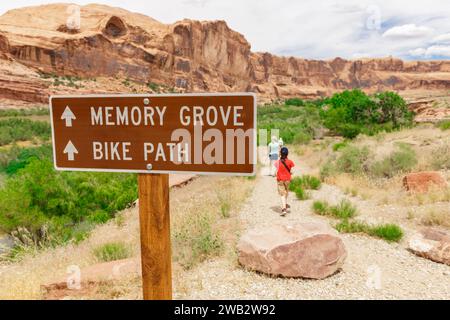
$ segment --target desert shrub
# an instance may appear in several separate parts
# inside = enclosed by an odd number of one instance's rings
[[[383,177],[390,178],[400,173],[409,172],[417,163],[417,158],[415,153],[413,149],[409,146],[405,144],[397,144],[396,149],[389,155],[385,158],[379,161],[374,162],[371,166],[370,169],[371,174],[377,177]]]
[[[223,247],[223,241],[213,228],[212,226],[213,220],[213,216],[205,212],[201,212],[184,216],[179,228],[176,229],[173,234],[174,247],[180,248],[176,251],[175,258],[184,268],[188,269],[192,267],[197,263],[202,261],[208,257],[218,254]]]
[[[368,147],[358,147],[349,145],[341,150],[341,154],[336,161],[336,169],[341,172],[349,173],[354,174],[358,174],[364,172],[366,169],[367,160],[369,159],[370,153]]]
[[[338,151],[343,148],[347,146],[348,145],[347,141],[342,141],[344,142],[339,142],[334,144],[332,148],[334,152],[335,151]]]
[[[333,161],[332,160],[328,160],[325,164],[321,166],[320,171],[320,178],[322,181],[327,178],[334,175],[337,171],[337,169]]]
[[[31,140],[36,137],[42,140],[48,140],[50,137],[51,129],[49,124],[45,122],[41,121],[33,121],[28,119],[18,118],[10,118],[8,119],[0,120],[0,146],[12,143],[12,142],[21,141]]]
[[[42,232],[43,228],[49,231],[45,233],[56,242],[65,242],[74,238],[75,234],[75,226],[81,223],[104,222],[108,218],[114,217],[114,213],[125,208],[137,198],[137,184],[135,175],[129,174],[96,173],[90,172],[60,172],[54,170],[52,161],[47,159],[42,160],[32,159],[29,164],[14,175],[8,178],[0,192],[0,228],[5,232],[10,233],[21,227],[31,232],[36,242],[45,241]]]
[[[292,98],[290,99],[286,99],[285,102],[286,105],[298,106],[302,106],[304,105],[304,101],[302,99],[298,98]]]
[[[99,262],[106,262],[124,259],[131,257],[131,248],[126,244],[122,242],[114,242],[110,243],[106,243],[94,249],[93,253]]]
[[[442,145],[441,145],[433,150],[432,149],[431,156],[431,165],[433,169],[438,170],[443,170],[450,169],[450,143],[446,143]]]
[[[445,120],[443,121],[442,121],[438,123],[438,127],[442,130],[450,130],[450,120]]]

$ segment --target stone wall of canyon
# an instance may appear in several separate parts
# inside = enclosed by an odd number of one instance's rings
[[[66,3],[34,7],[29,7],[10,11],[0,17],[0,97],[13,97],[30,101],[45,101],[49,94],[59,90],[40,78],[38,73],[79,76],[85,78],[104,77],[162,84],[181,91],[199,92],[208,91],[252,91],[267,99],[295,96],[310,98],[326,95],[336,91],[358,87],[370,92],[381,90],[438,90],[450,88],[450,61],[407,62],[393,58],[356,60],[346,60],[339,58],[330,61],[312,60],[290,57],[281,57],[266,53],[254,53],[245,37],[232,30],[222,21],[198,21],[184,20],[169,25],[163,24],[149,17],[119,9],[100,5],[90,5],[81,7],[81,28],[69,30],[66,24],[68,16]],[[108,87],[99,91],[108,92]]]

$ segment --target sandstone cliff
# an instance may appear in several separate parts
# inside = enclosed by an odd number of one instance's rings
[[[38,75],[42,73],[77,76],[85,78],[105,77],[113,79],[130,79],[137,82],[162,84],[180,91],[254,91],[265,99],[294,96],[311,98],[350,88],[360,87],[368,91],[373,91],[389,89],[399,91],[416,89],[437,90],[450,88],[450,61],[408,62],[393,58],[354,60],[335,59],[330,61],[310,60],[291,57],[280,57],[267,53],[254,53],[244,36],[230,29],[224,21],[197,21],[185,20],[167,25],[143,15],[101,5],[89,5],[81,7],[81,24],[79,29],[67,28],[68,4],[56,4],[12,10],[0,17],[0,97],[45,102],[49,94],[62,91]],[[112,90],[107,87],[83,89],[92,92],[107,92]]]

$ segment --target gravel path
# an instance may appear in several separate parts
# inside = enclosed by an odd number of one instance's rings
[[[343,234],[342,238],[348,251],[348,256],[342,271],[324,280],[317,280],[274,278],[261,274],[244,270],[232,259],[226,257],[205,262],[190,272],[186,272],[184,282],[190,284],[190,288],[183,293],[177,293],[174,298],[203,299],[354,299],[450,299],[450,267],[415,256],[405,249],[405,243],[391,244],[384,241],[360,235]],[[284,218],[278,215],[279,199],[276,193],[276,183],[273,177],[267,176],[267,168],[263,167],[252,195],[239,215],[246,230],[256,225],[269,225],[282,221],[298,222],[303,221],[332,221],[327,218],[314,215],[310,209],[313,199],[327,199],[331,204],[346,196],[336,187],[324,184],[320,190],[311,192],[312,200],[302,201],[295,200],[294,195],[290,195],[291,212]],[[294,158],[297,165],[296,173],[308,173],[308,168],[301,166],[299,160]],[[351,199],[359,207],[367,207],[371,203]]]

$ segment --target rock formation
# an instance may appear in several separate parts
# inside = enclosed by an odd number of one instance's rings
[[[68,22],[70,15],[67,4],[53,4],[12,10],[0,17],[0,98],[9,97],[40,102],[59,89],[49,88],[51,84],[39,78],[37,71],[49,74],[80,76],[84,78],[107,77],[162,84],[180,91],[202,92],[207,91],[254,91],[265,100],[293,96],[312,98],[349,88],[359,87],[371,92],[379,90],[412,90],[416,89],[437,90],[450,88],[450,61],[406,62],[395,58],[350,60],[338,58],[328,61],[312,60],[290,57],[280,57],[267,53],[254,53],[244,36],[230,29],[224,21],[197,21],[185,20],[170,24],[163,24],[149,17],[124,10],[101,5],[89,5],[81,7],[81,23],[79,28],[70,28]],[[5,76],[3,64],[14,64],[13,72]],[[109,92],[108,88],[90,91]]]

